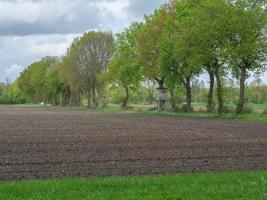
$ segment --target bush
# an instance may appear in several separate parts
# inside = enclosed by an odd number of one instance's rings
[[[229,107],[224,107],[224,113],[226,114],[231,113],[235,113],[236,112],[235,108]]]
[[[208,109],[203,108],[199,108],[198,111],[199,112],[203,113],[208,111],[206,110]]]
[[[245,107],[244,106],[243,111],[242,113],[246,113],[247,114],[253,113],[253,109],[249,107]]]
[[[263,110],[265,111],[262,112],[262,114],[267,114],[267,108]]]
[[[188,112],[187,107],[186,103],[185,105],[184,103],[181,107],[177,108],[177,112]],[[191,112],[193,112],[193,107],[192,110]]]

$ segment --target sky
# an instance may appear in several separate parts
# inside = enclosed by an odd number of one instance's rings
[[[91,30],[111,31],[114,33],[120,32],[126,27],[130,25],[132,21],[139,21],[143,19],[144,14],[150,14],[163,3],[167,2],[167,0],[0,0],[0,82],[13,81],[17,78],[22,70],[33,62],[37,61],[46,56],[62,56],[65,52],[75,37],[79,36],[85,32]]]
[[[46,56],[63,56],[75,37],[79,36],[85,32],[91,30],[111,31],[114,33],[120,32],[134,21],[138,21],[142,20],[144,15],[152,13],[155,8],[169,0],[0,0],[0,82],[13,81],[17,78],[22,70],[33,62],[37,61]],[[267,73],[264,77],[264,82],[267,83]]]

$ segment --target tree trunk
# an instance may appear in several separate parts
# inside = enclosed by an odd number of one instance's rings
[[[92,90],[88,89],[87,94],[87,107],[90,108],[91,108],[91,91]]]
[[[214,75],[209,69],[208,71],[210,80],[209,89],[208,97],[207,106],[207,112],[212,112],[213,110],[213,101],[214,85]]]
[[[77,97],[76,101],[76,105],[79,106],[80,106],[81,101],[80,98],[80,93],[81,92],[77,91],[77,94],[76,99]]]
[[[217,91],[218,107],[218,111],[219,113],[223,113],[224,109],[223,95],[223,91],[221,79],[219,72],[218,66],[215,71],[215,74],[217,86]]]
[[[73,97],[73,94],[71,92],[69,100],[69,105],[72,106],[72,105],[73,99],[72,101]]]
[[[63,97],[62,92],[60,92],[59,97],[59,101],[60,105],[63,105]]]
[[[45,93],[43,91],[42,96],[42,101],[44,104],[45,106],[47,104],[46,97]]]
[[[165,87],[164,86],[165,78],[160,78],[162,79],[156,78],[157,84],[158,82],[158,87],[161,88]]]
[[[93,107],[96,108],[97,107],[96,94],[96,86],[94,82],[92,85],[92,95]]]
[[[188,77],[187,76],[185,84],[186,94],[186,112],[191,112],[193,111],[192,106],[192,94],[191,83],[191,79],[192,78]]]
[[[52,105],[57,106],[58,105],[57,96],[58,95],[53,95],[52,98]]]
[[[157,99],[157,110],[160,112],[164,110],[164,107],[166,100],[161,100]],[[156,80],[158,84],[159,87],[157,88],[162,89],[164,88],[165,77],[163,78],[156,78]]]
[[[128,87],[124,87],[125,89],[125,97],[122,104],[122,109],[123,109],[127,108],[129,96],[129,88]]]
[[[240,81],[240,85],[239,100],[237,108],[237,112],[240,113],[242,113],[244,109],[245,97],[245,89],[246,73],[246,69],[247,68],[243,67],[241,69]]]
[[[75,106],[80,106],[80,94],[78,89],[76,89],[75,98]]]
[[[171,102],[171,106],[173,111],[175,112],[176,110],[176,103],[175,99],[174,90],[175,89],[171,88],[170,91],[171,100],[170,98]]]

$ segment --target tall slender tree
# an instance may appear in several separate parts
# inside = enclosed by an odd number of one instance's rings
[[[229,6],[225,0],[214,0],[192,1],[188,0],[179,6],[177,10],[179,18],[181,29],[187,30],[186,34],[192,42],[187,42],[190,46],[194,53],[192,57],[195,62],[197,66],[201,65],[203,69],[207,71],[209,75],[210,80],[208,97],[207,110],[212,112],[213,108],[213,96],[214,92],[215,80],[216,79],[217,88],[218,110],[219,112],[223,112],[224,103],[223,100],[223,93],[222,76],[224,75],[226,59],[224,54],[225,52],[226,46],[230,33],[225,27],[229,27],[229,22],[228,18],[230,17],[231,10]]]
[[[97,101],[96,97],[97,93],[101,93],[101,91],[97,91],[98,87],[100,83],[98,80],[98,75],[105,72],[107,70],[107,66],[113,54],[114,46],[114,39],[111,33],[99,32],[88,32],[82,37],[79,42],[78,53],[77,67],[80,75],[85,84],[84,83],[84,87],[87,88],[88,102],[88,107],[91,107],[91,103],[90,101],[92,97],[93,108],[97,106]]]
[[[266,0],[239,0],[235,1],[232,1],[234,8],[233,16],[231,18],[232,22],[231,26],[232,34],[227,54],[229,57],[230,66],[231,66],[234,74],[239,80],[240,90],[239,95],[239,99],[237,108],[237,112],[243,112],[244,108],[245,98],[245,85],[246,79],[250,76],[250,72],[260,72],[264,71],[266,66],[267,46],[267,14],[266,9],[267,5]]]
[[[139,32],[143,25],[139,23],[134,23],[123,32],[117,36],[115,51],[115,53],[109,65],[108,77],[113,84],[123,87],[125,91],[125,97],[122,103],[122,107],[123,109],[127,107],[128,102],[130,95],[130,90],[137,88],[141,79],[140,64],[137,58],[137,36]]]

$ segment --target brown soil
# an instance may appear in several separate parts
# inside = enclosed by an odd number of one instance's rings
[[[82,177],[121,175],[143,175],[205,171],[267,169],[267,123],[225,120],[184,118],[161,116],[148,116],[136,114],[93,113],[79,110],[52,108],[30,108],[11,106],[0,106],[0,180],[13,180],[64,177]]]

